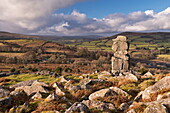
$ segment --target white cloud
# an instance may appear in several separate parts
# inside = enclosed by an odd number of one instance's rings
[[[157,13],[152,10],[148,10],[143,12],[141,11],[133,12],[127,15],[125,14],[111,14],[101,19],[94,18],[90,18],[85,14],[79,12],[75,10],[70,14],[53,14],[54,11],[58,9],[63,8],[72,4],[76,2],[85,1],[83,0],[0,0],[0,30],[3,30],[13,32],[27,33],[48,34],[70,35],[91,34],[99,34],[119,32],[130,31],[151,31],[166,30],[166,31],[170,29],[170,25],[169,21],[170,17],[170,7],[162,11]]]
[[[53,11],[58,9],[63,8],[77,2],[84,1],[82,0],[0,0],[0,20],[5,21],[3,22],[9,23],[13,25],[18,27],[18,29],[26,29],[29,31],[34,30],[47,24],[50,19],[52,15]],[[0,22],[0,29],[3,30],[2,25]],[[14,29],[13,31],[15,31]]]

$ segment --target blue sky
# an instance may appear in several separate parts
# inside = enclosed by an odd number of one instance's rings
[[[165,9],[169,6],[170,6],[170,1],[166,0],[87,0],[89,1],[81,2],[77,3],[68,7],[57,10],[56,13],[61,13],[68,14],[72,12],[74,10],[76,10],[82,13],[85,13],[88,17],[95,18],[102,18],[109,15],[109,14],[118,13],[122,13],[127,14],[133,12],[138,11],[155,10],[153,11],[157,12],[161,11]]]
[[[134,32],[166,31],[170,31],[170,4],[169,0],[21,0],[0,0],[0,31],[5,31],[10,32],[27,34],[58,35],[85,35],[90,34],[105,35],[112,34],[120,32],[125,32],[129,31]]]

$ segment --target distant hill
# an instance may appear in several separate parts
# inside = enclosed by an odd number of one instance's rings
[[[84,41],[97,39],[101,37],[101,36],[96,35],[92,35],[76,36],[61,36],[45,35],[26,35],[22,34],[12,33],[1,31],[0,32],[0,40],[4,40],[19,39],[38,39],[42,40],[53,41],[63,43],[68,43],[68,40],[73,40],[82,41],[82,40]]]
[[[27,35],[19,34],[6,32],[0,31],[0,40],[3,40],[8,39],[6,40],[13,39],[21,39],[25,38],[30,39],[30,38],[35,39],[41,38],[39,36]]]
[[[117,37],[117,35],[123,35],[129,37],[130,39],[136,37],[145,38],[160,39],[160,40],[170,38],[170,32],[150,32],[146,33],[140,32],[122,32],[124,33],[120,33],[118,34],[110,37],[108,38],[113,38]]]

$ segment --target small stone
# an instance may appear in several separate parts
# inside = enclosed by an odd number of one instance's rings
[[[31,99],[34,100],[42,99],[42,94],[39,92],[38,92],[33,96],[32,95]]]
[[[59,98],[57,94],[55,93],[53,93],[49,95],[45,100],[46,101],[58,100]]]

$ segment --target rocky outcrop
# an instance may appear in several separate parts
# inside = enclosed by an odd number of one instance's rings
[[[28,96],[34,93],[40,92],[47,93],[49,92],[46,88],[48,85],[44,83],[36,81],[34,81],[31,86],[23,86],[15,88],[15,91],[20,90],[24,90]]]
[[[90,113],[90,111],[88,107],[84,104],[80,102],[81,103],[77,102],[73,104],[69,109],[64,112],[67,113],[76,113],[74,112],[83,113]]]
[[[27,103],[23,103],[25,104],[19,106],[15,106],[10,109],[8,113],[26,113],[30,112],[30,111],[29,107]]]
[[[119,96],[117,95],[122,96],[129,98],[129,94],[122,90],[116,87],[109,87],[111,88],[102,89],[93,93],[89,96],[89,100],[96,100],[96,99],[105,97],[110,96]]]
[[[170,98],[170,92],[165,92],[167,93],[159,94],[157,97],[157,101],[167,98]]]
[[[167,109],[164,105],[157,103],[155,104],[150,104],[144,111],[144,113],[168,113]]]
[[[64,96],[65,94],[62,90],[61,86],[56,83],[54,84],[53,85],[54,89],[55,87],[55,93],[60,96]]]
[[[10,87],[11,88],[15,88],[23,86],[31,86],[33,83],[34,82],[37,80],[30,80],[26,81],[20,82]]]
[[[111,62],[112,60],[112,73],[120,72],[124,72],[129,71],[129,57],[128,53],[129,45],[127,41],[127,37],[123,36],[119,36],[115,39],[113,39],[113,42],[112,49],[114,53],[114,57],[113,55]]]
[[[133,82],[137,82],[138,80],[138,79],[133,73],[129,72],[122,72],[124,73],[119,73],[118,76],[113,77],[115,78],[119,78],[117,79],[124,80]]]
[[[47,101],[58,100],[59,98],[59,97],[55,92],[51,94],[44,100]]]
[[[43,99],[41,98],[43,97],[41,93],[41,92],[36,92],[36,94],[30,98],[33,100]]]
[[[160,93],[158,92],[164,91],[164,93],[167,89],[167,91],[170,90],[170,81],[169,83],[170,79],[170,76],[166,77],[163,78],[152,86],[151,86],[147,88],[142,92],[140,93],[143,100],[150,100],[151,96],[151,94],[159,93],[158,94]]]
[[[9,95],[9,90],[5,89],[1,87],[0,88],[0,98],[4,97]]]
[[[117,111],[113,104],[111,103],[106,103],[99,101],[85,100],[83,100],[82,103],[84,103],[88,108],[93,109],[97,109],[104,112],[108,112]]]
[[[7,107],[11,105],[12,103],[12,98],[10,97],[6,97],[1,99],[0,100],[0,108],[3,107],[1,108],[6,107]]]

